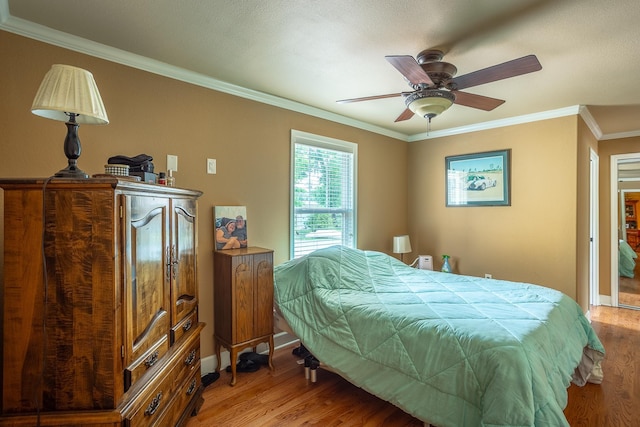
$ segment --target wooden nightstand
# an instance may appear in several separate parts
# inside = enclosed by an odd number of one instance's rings
[[[265,248],[251,247],[240,249],[222,250],[214,252],[214,333],[217,362],[216,372],[220,372],[221,362],[221,347],[227,348],[230,352],[232,379],[230,385],[236,385],[236,364],[238,352],[248,347],[255,347],[261,343],[267,343],[269,347],[269,368],[273,370],[272,360],[273,346],[273,251]]]

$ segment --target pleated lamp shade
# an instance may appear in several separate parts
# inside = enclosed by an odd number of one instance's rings
[[[45,76],[34,99],[31,109],[32,113],[39,116],[60,121],[68,121],[70,112],[76,114],[75,121],[80,124],[108,124],[109,120],[98,89],[92,74],[87,70],[67,65],[54,64]]]
[[[400,236],[394,236],[393,241],[393,253],[400,253],[402,254],[412,252],[409,235],[402,235]]]

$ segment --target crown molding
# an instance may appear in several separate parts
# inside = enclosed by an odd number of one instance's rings
[[[629,132],[625,132],[615,133],[603,135],[600,139],[601,140],[605,140],[620,139],[625,138],[636,137],[640,136],[640,131],[633,131]]]
[[[0,0],[0,29],[29,38],[60,47],[166,77],[273,106],[323,119],[407,142],[411,142],[473,132],[578,114],[582,116],[591,131],[597,139],[613,139],[640,136],[640,131],[636,132],[604,135],[585,106],[574,106],[542,112],[430,132],[411,135],[387,129],[304,104],[228,83],[175,66],[108,46],[11,16],[7,0]]]
[[[595,120],[586,106],[581,106],[579,112],[580,115],[597,140],[601,140],[603,135],[601,130],[599,126]]]
[[[580,111],[580,115],[583,119],[591,131],[598,141],[610,140],[617,139],[621,139],[640,136],[640,130],[635,131],[623,132],[607,134],[603,134],[599,126],[595,120],[586,106],[581,106]]]
[[[580,105],[568,107],[531,114],[523,115],[509,118],[490,121],[448,129],[413,135],[409,137],[409,142],[413,142],[421,140],[438,138],[455,135],[479,131],[538,121],[579,114]]]
[[[10,16],[8,9],[7,0],[0,0],[0,29],[29,38],[74,51],[170,78],[262,103],[350,126],[404,141],[409,137],[405,134],[377,126],[304,104],[235,85],[178,67],[108,46],[72,35],[18,18]]]

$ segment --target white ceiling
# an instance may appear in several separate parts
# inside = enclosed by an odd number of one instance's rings
[[[400,124],[393,121],[405,108],[401,97],[338,105],[335,100],[410,91],[401,74],[384,59],[385,55],[413,55],[430,47],[444,47],[447,52],[444,60],[457,66],[459,75],[535,53],[543,67],[541,71],[479,86],[464,91],[506,100],[503,105],[490,112],[455,105],[431,122],[432,135],[452,129],[477,127],[485,123],[585,106],[595,123],[595,134],[602,139],[640,135],[640,0],[403,0],[186,0],[0,0],[0,28],[5,30],[162,73],[197,82],[210,87],[359,126],[406,137],[422,135],[428,130],[426,120],[416,116]]]

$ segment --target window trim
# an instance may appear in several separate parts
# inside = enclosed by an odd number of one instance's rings
[[[346,141],[309,133],[292,129],[291,132],[290,157],[290,187],[289,191],[290,199],[290,207],[289,230],[290,237],[289,244],[290,259],[294,259],[295,247],[294,249],[295,235],[294,225],[295,221],[295,151],[296,144],[302,144],[320,148],[351,153],[353,156],[353,231],[352,243],[354,248],[357,247],[357,229],[358,217],[357,213],[358,166],[357,144]]]

